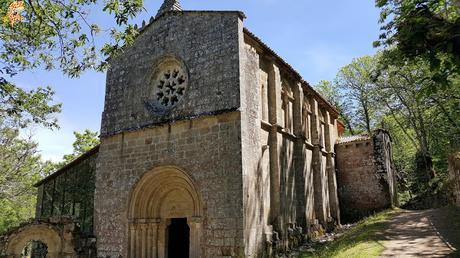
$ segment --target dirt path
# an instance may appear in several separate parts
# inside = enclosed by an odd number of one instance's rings
[[[403,210],[389,220],[389,228],[384,232],[382,244],[386,247],[381,257],[458,257],[459,253],[454,246],[458,246],[460,235],[460,230],[450,225],[448,217],[453,215],[446,212],[448,211],[438,210],[412,211]]]

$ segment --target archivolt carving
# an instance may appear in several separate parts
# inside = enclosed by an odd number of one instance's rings
[[[176,215],[182,217],[192,217],[201,216],[201,201],[199,197],[198,192],[191,178],[186,173],[175,167],[161,167],[153,170],[144,175],[138,183],[131,195],[131,201],[129,209],[129,219],[146,218],[152,218],[171,217],[161,213],[164,209],[165,205],[170,206],[175,203],[181,206],[175,208],[182,208],[183,213]]]
[[[154,169],[146,173],[135,186],[133,192],[131,193],[128,211],[128,217],[130,222],[129,229],[129,257],[140,257],[144,258],[151,257],[167,257],[167,229],[172,218],[186,218],[190,231],[190,257],[195,258],[200,257],[200,249],[202,226],[202,203],[199,192],[190,176],[180,169],[176,167],[169,166]]]

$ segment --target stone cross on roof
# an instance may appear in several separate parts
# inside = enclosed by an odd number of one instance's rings
[[[161,16],[162,15],[167,12],[172,11],[182,11],[182,8],[178,0],[165,0],[161,7],[160,8],[156,16],[157,17]]]

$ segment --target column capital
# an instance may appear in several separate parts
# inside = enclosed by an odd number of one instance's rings
[[[203,222],[203,218],[200,216],[192,216],[194,217],[187,218],[188,225],[189,224],[198,224]]]

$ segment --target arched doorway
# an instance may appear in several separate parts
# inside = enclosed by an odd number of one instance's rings
[[[33,252],[31,243],[35,243],[35,252],[39,246],[46,246],[46,257],[55,258],[61,257],[64,255],[76,255],[72,243],[68,243],[64,246],[60,230],[52,225],[43,223],[45,224],[33,224],[27,225],[8,235],[6,247],[6,257],[23,257],[25,249],[29,248],[28,252]],[[34,257],[38,257],[36,252]],[[31,255],[31,253],[26,255]]]
[[[135,186],[130,198],[129,211],[129,257],[133,258],[135,257],[148,258],[189,257],[196,258],[200,257],[201,219],[202,221],[202,203],[198,193],[199,193],[192,179],[183,171],[175,167],[160,167],[146,173]]]

